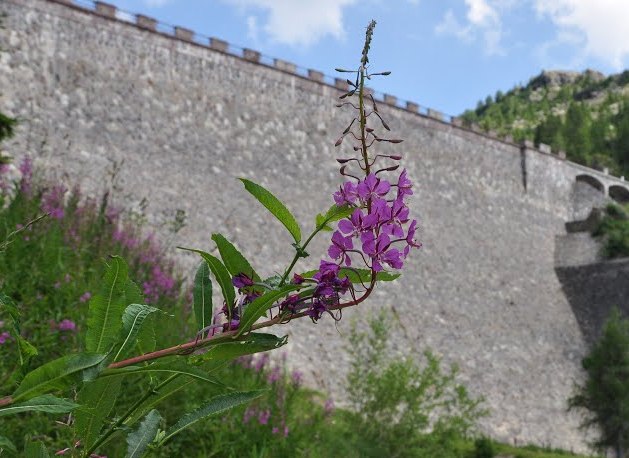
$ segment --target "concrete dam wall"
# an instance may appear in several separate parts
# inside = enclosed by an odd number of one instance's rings
[[[340,180],[333,143],[354,114],[334,107],[343,81],[328,84],[319,72],[298,73],[292,64],[278,60],[268,65],[251,49],[237,55],[221,40],[202,43],[188,30],[163,31],[152,19],[141,16],[122,21],[115,8],[100,2],[94,10],[58,0],[1,0],[0,13],[6,14],[0,34],[0,111],[21,119],[16,137],[3,146],[13,155],[31,154],[46,171],[97,194],[107,186],[110,169],[118,167],[116,200],[130,207],[147,198],[151,226],[158,228],[180,208],[188,214],[188,224],[173,243],[211,250],[211,232],[220,232],[239,246],[262,276],[282,270],[290,260],[290,236],[244,192],[236,177],[247,177],[260,183],[285,201],[305,228],[313,225],[314,215],[328,208]],[[288,361],[305,372],[309,383],[329,391],[342,404],[344,379],[349,363],[343,348],[352,318],[363,323],[371,311],[393,307],[401,320],[391,323],[391,342],[399,354],[421,355],[426,346],[461,368],[461,377],[475,395],[484,395],[492,415],[483,421],[483,429],[497,439],[583,449],[585,444],[577,428],[578,419],[565,413],[574,382],[582,377],[580,362],[586,351],[586,339],[555,270],[556,237],[566,235],[565,222],[585,218],[593,206],[628,190],[624,181],[566,161],[561,156],[462,128],[459,123],[409,103],[403,107],[389,95],[379,105],[395,136],[406,140],[394,150],[404,154],[403,163],[415,185],[411,208],[420,217],[422,249],[414,254],[399,281],[381,286],[368,302],[347,311],[337,329],[330,318],[316,325],[300,319],[277,331],[289,332]],[[300,262],[304,270],[315,268],[328,245],[325,235],[310,247],[311,257]],[[199,259],[173,251],[186,269],[192,269]]]

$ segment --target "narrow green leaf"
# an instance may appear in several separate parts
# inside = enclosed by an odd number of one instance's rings
[[[66,399],[56,397],[52,395],[42,395],[24,402],[10,405],[10,406],[0,410],[0,416],[15,414],[25,412],[31,412],[33,411],[57,414],[70,412],[78,407],[80,405]]]
[[[179,247],[180,248],[189,251],[198,253],[205,260],[218,283],[220,287],[224,298],[229,307],[232,308],[235,301],[235,291],[231,281],[231,277],[229,272],[220,260],[210,254],[203,251],[189,248]]]
[[[151,314],[160,311],[159,309],[148,305],[138,304],[131,304],[126,307],[122,316],[122,332],[121,345],[114,358],[114,361],[118,361],[119,357],[124,356],[136,345],[139,332],[145,320]]]
[[[210,270],[207,262],[204,261],[200,263],[195,275],[193,291],[193,307],[197,325],[197,329],[204,329],[212,323],[213,314],[212,295],[212,283],[209,277]]]
[[[25,449],[24,454],[25,458],[51,458],[43,442],[27,442],[25,445]]]
[[[75,421],[74,425],[77,436],[81,438],[84,445],[91,446],[98,438],[101,430],[104,424],[114,407],[120,392],[121,386],[122,378],[107,378],[103,379],[99,378],[84,385],[78,394],[77,401],[81,404],[81,408],[75,412]]]
[[[371,279],[371,269],[342,268],[339,271],[339,278],[347,277],[353,283],[361,283],[361,281],[366,284],[370,283]],[[376,273],[376,281],[388,282],[393,281],[400,277],[400,275],[402,274],[384,271]],[[319,270],[312,270],[299,274],[305,278],[312,278]]]
[[[241,318],[237,336],[239,336],[250,329],[253,324],[261,317],[265,314],[268,309],[277,301],[291,292],[300,289],[302,285],[294,285],[290,284],[275,290],[270,291],[257,298],[247,306]]]
[[[154,440],[158,430],[161,417],[157,410],[151,410],[140,424],[136,430],[128,434],[126,442],[128,447],[127,450],[126,458],[140,458],[143,454],[149,444]]]
[[[107,369],[102,372],[99,377],[101,379],[112,377],[117,377],[147,373],[165,373],[185,375],[191,377],[220,386],[224,386],[220,381],[213,377],[208,376],[205,371],[181,361],[170,361],[168,362],[160,362],[151,364],[144,366],[128,366],[123,368]]]
[[[127,304],[125,292],[128,282],[128,267],[121,257],[113,257],[110,264],[106,268],[100,291],[90,300],[88,314],[88,328],[86,338],[86,350],[97,353],[107,352],[116,341],[122,326],[122,315]]]
[[[232,360],[238,357],[276,349],[286,344],[288,339],[287,336],[279,337],[271,334],[261,333],[251,333],[243,336],[239,339],[210,346],[206,352],[200,355],[193,357],[193,361],[196,363],[214,360]]]
[[[8,316],[10,320],[8,328],[12,336],[17,341],[17,346],[19,363],[21,367],[26,365],[30,359],[38,354],[37,349],[24,338],[21,336],[20,323],[20,314],[18,309],[13,300],[7,295],[1,292],[0,293],[0,317]]]
[[[0,451],[6,451],[13,454],[17,454],[17,449],[13,443],[7,438],[3,436],[0,436]]]
[[[171,428],[167,431],[165,436],[161,443],[163,444],[175,435],[179,433],[188,427],[205,418],[221,413],[239,405],[247,403],[261,396],[267,390],[256,390],[245,392],[236,392],[217,396],[213,398],[207,403],[196,410],[185,415]]]
[[[240,178],[244,185],[246,190],[250,193],[277,218],[287,229],[297,243],[301,242],[301,230],[295,218],[285,205],[270,192],[263,187],[249,180],[242,178]]]
[[[47,392],[66,389],[79,379],[84,370],[97,366],[105,359],[106,355],[90,353],[78,353],[64,356],[55,360],[49,362],[33,370],[26,375],[17,389],[13,394],[14,401],[21,399],[28,399]]]
[[[242,273],[244,273],[255,281],[260,281],[260,278],[247,260],[234,245],[219,233],[214,233],[211,238],[217,246],[222,259],[227,269],[232,276]]]
[[[353,213],[356,208],[348,205],[340,206],[333,204],[330,208],[325,214],[318,214],[316,217],[316,230],[332,231],[334,229],[328,225],[329,223],[337,221],[344,218],[349,217]]]
[[[160,389],[140,405],[136,410],[124,423],[127,427],[133,425],[149,411],[166,399],[180,392],[185,391],[194,384],[198,382],[198,379],[184,376],[177,376],[171,381]]]

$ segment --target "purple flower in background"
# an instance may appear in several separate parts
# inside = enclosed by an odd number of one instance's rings
[[[9,333],[5,331],[5,332],[0,333],[0,345],[1,345],[8,341],[11,337]]]
[[[344,237],[339,231],[335,231],[331,239],[332,243],[328,250],[328,254],[331,258],[336,259],[341,259],[347,266],[351,266],[351,259],[349,255],[348,256],[348,251],[353,249],[353,243],[351,237]]]
[[[22,160],[19,166],[19,170],[21,174],[20,187],[20,192],[30,197],[32,190],[32,182],[33,168],[32,161],[29,156],[25,156]]]
[[[334,193],[333,197],[336,204],[340,206],[347,204],[354,204],[356,201],[358,196],[357,189],[358,191],[357,185],[351,182],[347,181],[340,186],[339,191]]]
[[[258,422],[262,425],[267,425],[271,415],[271,414],[270,410],[266,409],[268,410],[262,411],[260,412],[258,416]]]
[[[399,177],[397,185],[398,189],[398,193],[397,198],[402,198],[407,195],[413,195],[412,184],[411,180],[407,176],[405,168],[401,173]]]
[[[92,296],[90,292],[88,291],[87,291],[80,296],[79,301],[82,303],[84,303],[90,300]]]
[[[358,195],[362,201],[366,203],[369,199],[378,198],[384,196],[390,191],[390,184],[388,181],[377,178],[375,174],[371,173],[366,177],[364,181],[360,182],[357,187]]]
[[[256,414],[255,408],[249,407],[245,410],[243,417],[243,423],[247,424]]]
[[[255,362],[254,366],[254,370],[257,372],[261,372],[269,361],[269,355],[265,353],[261,355],[261,357]]]
[[[303,374],[302,372],[298,370],[294,370],[291,374],[291,378],[292,382],[295,386],[299,386],[302,384],[303,380]]]
[[[61,185],[56,185],[42,196],[42,211],[49,213],[51,217],[59,220],[64,218],[64,196],[68,189]]]
[[[363,243],[363,252],[371,257],[373,264],[372,266],[374,271],[378,272],[383,270],[382,263],[386,263],[392,267],[398,269],[402,268],[403,264],[402,258],[402,254],[397,248],[390,248],[391,242],[389,236],[385,234],[381,234],[376,238],[372,233],[369,238]]]
[[[333,413],[335,408],[335,406],[334,401],[330,398],[328,399],[327,399],[325,403],[324,408],[325,413],[329,415]]]
[[[280,380],[281,376],[280,366],[276,366],[271,370],[267,376],[267,382],[270,383],[274,383]]]
[[[66,319],[65,319],[60,322],[59,322],[57,326],[60,331],[69,331],[73,332],[76,331],[76,325],[73,321]]]

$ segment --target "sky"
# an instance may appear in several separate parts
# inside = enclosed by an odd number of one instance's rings
[[[237,46],[256,50],[267,56],[279,58],[335,77],[334,67],[357,68],[366,26],[372,18],[377,21],[370,56],[371,71],[391,71],[392,75],[372,81],[373,89],[455,116],[500,90],[505,92],[519,84],[525,84],[544,69],[580,71],[590,68],[608,74],[620,72],[629,67],[629,0],[106,0],[122,10],[151,16],[167,24],[182,26],[203,35],[217,37]]]

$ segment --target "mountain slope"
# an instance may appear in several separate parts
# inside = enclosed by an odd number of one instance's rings
[[[504,94],[500,91],[480,102],[475,110],[468,110],[460,116],[469,125],[476,123],[486,130],[493,130],[501,134],[510,134],[517,140],[527,139],[551,145],[554,150],[564,150],[570,160],[598,169],[609,168],[612,174],[629,176],[629,71],[607,77],[598,72],[587,70],[583,72],[545,71],[530,80],[525,87],[518,86]]]

